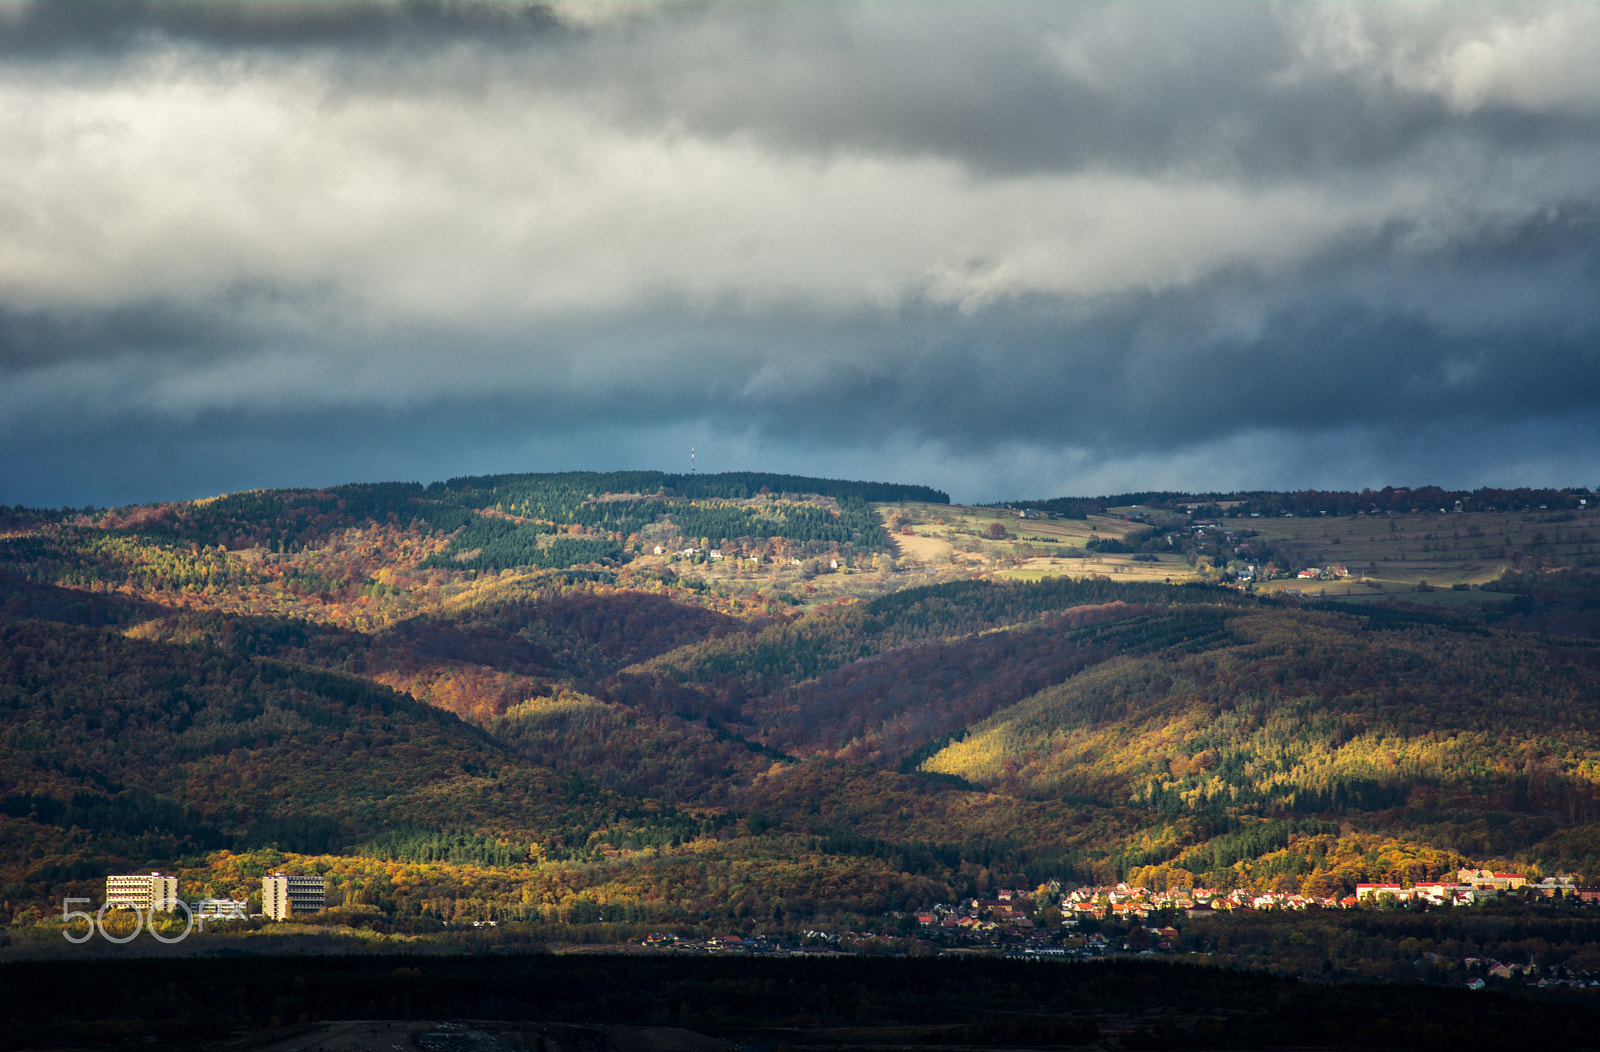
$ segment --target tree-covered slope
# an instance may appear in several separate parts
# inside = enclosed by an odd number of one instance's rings
[[[1117,658],[998,712],[928,760],[925,768],[1027,796],[1076,795],[1149,806],[1166,813],[1238,808],[1262,813],[1351,814],[1412,807],[1435,811],[1552,812],[1567,821],[1600,821],[1600,677],[1592,666],[1560,659],[1536,639],[1445,624],[1372,627],[1364,617],[1262,609],[1228,618],[1231,644],[1191,655],[1171,652]]]
[[[1579,573],[1507,575],[1494,584],[1517,595],[1491,609],[1301,606],[1228,588],[1057,577],[1034,581],[955,578],[977,565],[908,572],[891,558],[832,569],[804,546],[858,547],[880,524],[868,500],[944,498],[918,489],[787,477],[569,473],[256,493],[104,513],[6,513],[0,572],[0,875],[40,901],[47,891],[124,864],[237,870],[216,852],[276,844],[387,867],[466,860],[423,855],[451,850],[513,874],[425,876],[401,911],[465,899],[565,920],[688,916],[723,897],[733,918],[787,916],[809,904],[918,902],[1047,878],[1348,890],[1357,879],[1440,874],[1459,861],[1503,858],[1600,875],[1600,650],[1591,637],[1597,583]],[[746,545],[762,559],[691,564],[652,554],[656,539]],[[715,854],[749,878],[693,876]]]
[[[648,822],[651,808],[535,766],[481,730],[393,690],[355,677],[196,647],[142,641],[111,631],[30,620],[0,624],[0,799],[7,815],[65,829],[75,826],[108,836],[101,849],[127,847],[126,839],[156,835],[168,855],[180,849],[277,840],[303,847],[341,847],[388,827],[473,828],[559,851],[608,822]]]

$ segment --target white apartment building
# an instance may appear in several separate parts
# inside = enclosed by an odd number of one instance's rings
[[[146,913],[157,911],[170,912],[174,909],[177,898],[177,878],[153,872],[148,874],[111,875],[106,878],[106,905],[111,908],[135,908]]]
[[[274,920],[286,920],[294,915],[321,911],[326,905],[326,878],[319,876],[293,875],[278,873],[263,878],[262,909],[264,916]]]
[[[221,920],[229,920],[234,919],[247,920],[246,903],[228,898],[202,898],[196,906],[194,912],[197,917]]]

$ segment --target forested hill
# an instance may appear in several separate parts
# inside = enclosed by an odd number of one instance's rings
[[[522,857],[582,849],[596,828],[637,826],[633,836],[673,819],[659,808],[588,787],[520,759],[505,744],[452,716],[370,680],[302,666],[129,637],[114,631],[27,620],[0,624],[0,708],[6,732],[0,736],[0,813],[11,818],[9,836],[50,844],[44,860],[27,866],[36,881],[82,876],[109,856],[159,859],[196,851],[268,845],[303,851],[336,851],[389,829],[466,827],[519,846]]]
[[[433,565],[461,570],[562,569],[580,565],[619,566],[657,542],[700,550],[734,547],[753,555],[780,543],[784,554],[845,556],[886,551],[890,541],[871,503],[894,500],[948,503],[947,494],[924,486],[834,480],[759,473],[684,475],[638,471],[604,473],[582,472],[465,477],[423,486],[417,483],[354,484],[323,489],[254,490],[198,501],[80,512],[0,509],[0,534],[20,535],[0,542],[12,566],[34,560],[75,563],[89,579],[143,547],[251,549],[282,555],[323,546],[342,531],[370,526],[393,526],[453,540],[433,555]]]
[[[460,478],[428,486],[427,498],[492,511],[500,518],[477,517],[434,562],[478,569],[501,569],[522,565],[561,567],[594,561],[617,561],[643,550],[644,533],[678,547],[719,550],[737,544],[741,551],[763,550],[765,543],[777,538],[797,544],[808,554],[886,550],[889,539],[869,502],[904,500],[949,503],[947,494],[922,486],[844,481],[758,473],[679,475],[645,472],[526,474]],[[580,536],[556,536],[571,525],[584,531]]]
[[[1242,611],[1226,620],[1226,636],[1190,654],[1126,655],[994,715],[928,760],[927,768],[1028,795],[1121,796],[1176,814],[1247,807],[1266,813],[1331,814],[1419,806],[1441,823],[1496,811],[1556,814],[1581,823],[1600,822],[1600,788],[1591,772],[1600,755],[1600,668],[1556,659],[1532,640],[1463,631],[1460,624],[1388,626],[1344,613]],[[1540,743],[1541,755],[1504,750],[1507,736]],[[1465,836],[1451,846],[1485,851]]]
[[[652,471],[513,474],[459,477],[429,486],[430,491],[441,490],[479,495],[490,493],[497,499],[524,500],[535,494],[551,500],[558,494],[580,501],[607,494],[630,494],[670,496],[685,499],[745,499],[767,494],[817,495],[842,500],[877,502],[908,501],[949,504],[950,497],[945,492],[921,485],[840,480],[755,472],[731,472],[711,474],[674,474]]]
[[[1167,540],[1114,564],[1089,538],[1124,537],[1133,526],[1112,516],[1077,525],[946,505],[935,490],[766,475],[684,476],[640,472],[509,476],[235,494],[203,501],[101,511],[9,513],[0,542],[0,889],[14,918],[94,888],[108,870],[171,867],[194,887],[236,892],[270,863],[325,871],[368,916],[401,928],[491,910],[560,923],[866,924],[889,913],[1049,880],[1350,893],[1357,881],[1435,877],[1469,860],[1600,879],[1600,580],[1587,570],[1590,511],[1529,513],[1561,516],[1564,567],[1501,573],[1424,610],[1417,590],[1375,605],[1260,592],[1218,573],[1173,585],[1184,556]],[[1050,554],[1029,560],[991,546],[1024,543]]]
[[[1413,488],[1388,486],[1378,490],[1344,491],[1301,490],[1293,491],[1250,490],[1195,492],[1173,491],[1140,491],[1092,497],[1068,497],[1012,502],[1007,506],[1037,509],[1069,517],[1106,513],[1109,509],[1142,506],[1169,510],[1204,509],[1214,514],[1225,508],[1229,515],[1321,515],[1346,516],[1358,513],[1452,511],[1573,510],[1595,502],[1595,494],[1587,488],[1510,488],[1482,487],[1475,490],[1451,490],[1432,485]]]

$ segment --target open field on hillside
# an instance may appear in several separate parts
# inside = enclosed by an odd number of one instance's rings
[[[1492,581],[1508,570],[1563,567],[1592,567],[1600,562],[1600,511],[1585,509],[1577,511],[1513,511],[1294,518],[1226,519],[1228,526],[1256,531],[1264,543],[1300,546],[1307,558],[1321,563],[1340,562],[1362,583],[1320,582],[1313,587],[1329,596],[1413,590],[1419,582],[1446,588],[1456,584],[1477,585]],[[1262,585],[1269,590],[1298,587],[1293,580]]]
[[[1085,547],[1092,538],[1120,539],[1143,526],[1114,516],[1091,516],[1086,519],[1024,518],[1009,509],[912,502],[874,504],[889,534],[891,553],[842,559],[816,558],[774,562],[726,557],[719,559],[687,559],[670,552],[638,556],[634,566],[668,569],[697,584],[753,596],[782,593],[809,607],[841,600],[870,598],[907,587],[977,577],[1017,580],[1095,576],[1124,581],[1180,583],[1198,576],[1179,554],[1160,554],[1151,561],[1137,561],[1131,554],[1090,551]],[[1005,532],[999,537],[992,533],[997,525]]]
[[[1018,569],[1001,571],[997,576],[1007,579],[1038,580],[1054,576],[1100,575],[1116,581],[1137,581],[1167,583],[1179,583],[1197,578],[1193,569],[1178,555],[1157,555],[1152,562],[1136,561],[1127,554],[1088,553],[1081,558],[1041,557],[1025,560]]]
[[[1446,610],[1474,607],[1498,607],[1509,603],[1516,597],[1512,594],[1488,591],[1435,590],[1419,593],[1412,590],[1399,593],[1405,602],[1421,606],[1437,607]],[[1319,594],[1315,597],[1344,601],[1357,606],[1384,602],[1395,598],[1395,593],[1388,591],[1372,591],[1364,592],[1354,589],[1347,591],[1335,591],[1330,588],[1325,597]]]
[[[963,567],[1008,579],[1037,580],[1057,576],[1105,576],[1114,580],[1179,582],[1195,577],[1194,571],[1178,556],[1159,556],[1157,562],[1134,561],[1130,555],[1089,551],[1086,546],[1092,538],[1119,540],[1143,526],[1118,517],[1092,515],[1084,519],[1020,517],[1015,511],[1001,508],[903,503],[878,505],[892,538],[906,562]],[[997,526],[1005,532],[997,538],[991,531]]]
[[[1106,507],[1107,518],[1090,517],[1078,530],[1095,527],[1101,539],[1114,538],[1113,521],[1122,532],[1116,547],[1138,552],[1136,562],[1147,563],[1153,556],[1165,563],[1158,573],[1104,550],[1060,553],[1072,557],[1096,556],[1113,566],[1108,575],[1126,579],[1234,581],[1261,593],[1334,598],[1429,594],[1435,589],[1468,591],[1470,597],[1427,600],[1438,605],[1496,601],[1476,591],[1508,573],[1563,570],[1591,571],[1600,566],[1600,510],[1572,500],[1564,506],[1526,507],[1516,510],[1397,510],[1320,514],[1250,514],[1248,503],[1135,505]]]

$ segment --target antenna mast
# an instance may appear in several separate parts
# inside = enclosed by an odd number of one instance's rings
[[[695,474],[696,470],[695,463],[695,450],[694,446],[691,446],[691,475]]]

